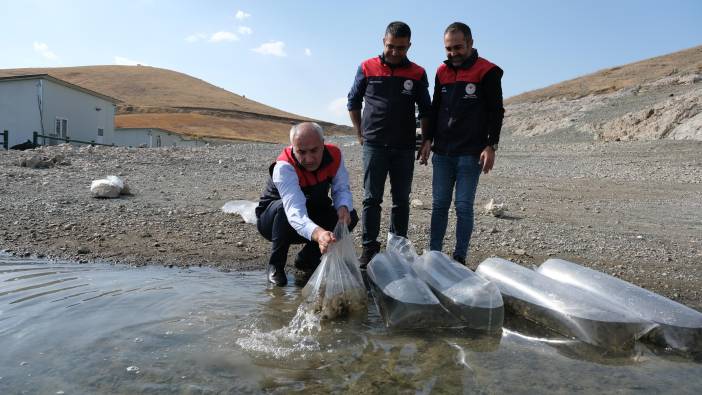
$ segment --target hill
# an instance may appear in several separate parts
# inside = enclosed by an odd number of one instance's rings
[[[122,101],[117,107],[115,127],[134,127],[159,128],[187,135],[257,141],[285,142],[291,124],[312,119],[303,116],[283,111],[218,87],[207,82],[179,72],[147,66],[118,66],[107,65],[55,68],[28,68],[0,70],[0,76],[32,74],[49,74],[55,77],[100,93],[113,97]],[[326,122],[319,122],[333,132],[346,132],[345,127],[338,127]]]
[[[550,136],[560,138],[576,137],[580,139],[625,140],[686,139],[702,140],[702,45],[690,49],[596,72],[588,75],[515,96],[506,100],[505,132],[518,136]]]
[[[609,93],[662,79],[669,76],[702,73],[702,46],[698,46],[689,49],[624,65],[601,70],[597,72],[510,97],[506,100],[506,104],[514,104],[526,102],[536,102],[551,99],[575,99],[589,95]]]

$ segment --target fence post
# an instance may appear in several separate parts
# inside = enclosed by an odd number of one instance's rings
[[[38,132],[34,131],[33,134],[33,142],[34,146],[37,146],[38,144]]]
[[[8,150],[9,148],[9,132],[8,130],[4,130],[3,135],[3,145],[4,149]]]

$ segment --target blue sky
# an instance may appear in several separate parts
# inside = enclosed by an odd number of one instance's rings
[[[615,1],[409,1],[358,1],[348,2],[316,1],[179,1],[173,0],[93,1],[19,1],[0,0],[0,14],[2,23],[0,68],[67,66],[140,63],[184,72],[226,89],[284,110],[329,121],[349,124],[344,101],[359,62],[382,52],[381,39],[388,21],[397,20],[408,22],[413,32],[409,58],[426,68],[431,82],[437,67],[444,58],[442,32],[449,23],[457,20],[470,24],[479,54],[504,68],[503,88],[506,97],[609,67],[668,53],[702,44],[702,1]]]

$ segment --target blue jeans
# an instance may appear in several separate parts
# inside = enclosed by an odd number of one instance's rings
[[[383,146],[374,146],[364,143],[363,148],[364,188],[363,212],[362,210],[363,234],[362,238],[364,246],[376,244],[379,233],[381,214],[381,204],[383,200],[384,188],[388,173],[390,178],[392,205],[390,220],[390,232],[406,237],[408,227],[410,203],[409,199],[414,167],[415,149],[394,148]]]
[[[455,207],[457,216],[456,235],[456,244],[453,256],[467,258],[470,239],[472,234],[474,217],[473,206],[481,169],[478,155],[450,156],[433,154],[432,161],[433,169],[432,192],[432,209],[430,239],[430,249],[441,251],[448,222],[448,214],[455,184]]]

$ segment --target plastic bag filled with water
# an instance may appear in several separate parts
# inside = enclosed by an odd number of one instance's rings
[[[648,337],[653,342],[663,346],[686,352],[702,352],[702,313],[655,293],[601,272],[578,265],[572,262],[559,259],[548,259],[536,270],[540,273],[565,284],[588,291],[644,319],[657,323],[658,327],[651,332]]]
[[[400,236],[396,235],[393,233],[388,233],[388,239],[386,247],[386,250],[390,252],[394,252],[402,256],[411,266],[419,257],[414,246],[411,241],[407,238]]]
[[[303,289],[302,294],[307,308],[315,314],[319,315],[322,320],[329,320],[362,313],[366,311],[367,305],[367,294],[359,268],[359,264],[353,243],[353,239],[348,230],[347,225],[340,222],[336,226],[334,232],[337,241],[329,246],[329,250],[321,257],[321,262]]]
[[[426,282],[441,302],[452,314],[471,328],[493,332],[501,330],[504,316],[503,300],[499,290],[496,285],[438,251],[429,251],[421,255],[412,266],[419,278]]]
[[[419,279],[404,257],[392,251],[386,251],[375,256],[368,265],[367,273],[373,294],[380,313],[387,328],[420,328],[451,327],[458,326],[458,322],[442,305],[426,284]]]
[[[570,285],[562,283],[537,272],[501,258],[488,258],[479,265],[476,272],[496,285],[502,294],[505,306],[515,313],[564,335],[574,337],[586,343],[608,349],[621,350],[630,349],[637,340],[656,327],[656,324],[641,318],[597,295]]]
[[[503,302],[499,289],[493,284],[439,251],[425,251],[420,257],[409,239],[388,233],[387,251],[396,252],[408,261],[420,279],[426,283],[438,298],[442,305],[467,327],[491,332],[501,330],[504,317],[504,309]]]

